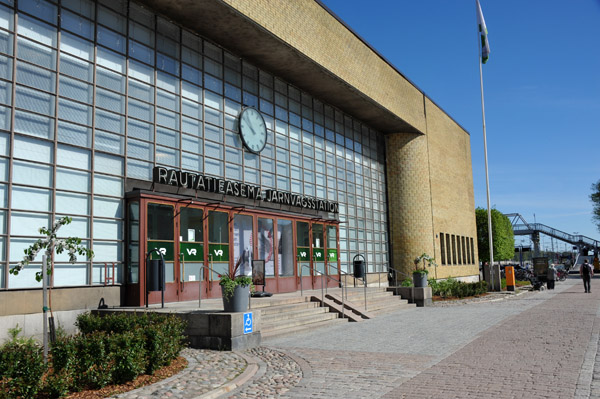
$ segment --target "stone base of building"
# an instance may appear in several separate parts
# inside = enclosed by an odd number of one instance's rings
[[[432,291],[431,287],[391,287],[387,289],[395,294],[393,295],[399,295],[402,299],[406,299],[409,303],[413,303],[417,305],[417,307],[432,306]]]

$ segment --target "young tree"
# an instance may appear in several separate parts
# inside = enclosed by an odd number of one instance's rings
[[[38,229],[39,233],[47,237],[39,239],[28,248],[24,250],[25,255],[22,261],[10,269],[10,273],[17,276],[21,270],[36,258],[40,251],[46,250],[46,255],[48,260],[48,264],[46,272],[49,276],[52,272],[53,267],[51,261],[53,252],[60,254],[66,250],[68,253],[70,262],[73,263],[77,260],[76,254],[84,255],[91,259],[94,255],[92,251],[81,245],[81,238],[71,237],[64,239],[58,239],[56,235],[61,226],[71,223],[72,218],[65,216],[55,222],[51,229],[43,227]],[[38,282],[42,280],[43,270],[36,273],[36,279]]]
[[[598,182],[592,184],[591,189],[592,187],[592,192],[590,195],[590,199],[593,205],[593,213],[592,220],[595,222],[598,229],[600,232],[600,180],[596,181]]]
[[[511,259],[514,255],[514,234],[510,220],[499,211],[495,209],[491,210],[493,245],[494,261]],[[476,208],[476,218],[478,250],[480,261],[485,262],[490,262],[489,245],[488,222],[487,209],[481,208]]]

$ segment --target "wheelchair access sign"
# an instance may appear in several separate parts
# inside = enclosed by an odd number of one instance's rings
[[[253,332],[253,321],[252,312],[248,312],[243,314],[243,323],[244,321],[243,332],[244,334],[248,334]]]

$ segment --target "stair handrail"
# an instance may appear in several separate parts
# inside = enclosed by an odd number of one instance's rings
[[[410,275],[397,269],[393,267],[388,267],[388,271],[394,273],[395,285],[395,287],[398,287],[398,274],[402,274],[408,278],[412,277]]]
[[[217,274],[211,266],[206,265],[204,265],[203,263],[199,265],[201,268]],[[199,282],[199,309],[201,306],[201,296],[202,286],[201,284],[204,279],[203,277]],[[209,277],[208,281],[209,287],[212,280],[212,273]],[[212,257],[210,257],[211,259],[211,264],[212,266]],[[204,273],[203,272],[203,276],[204,278]]]
[[[354,275],[344,271],[337,267],[332,265],[327,265],[337,270],[338,270],[339,273],[344,275],[351,276],[354,280],[354,287],[356,287],[356,280],[358,280],[358,278],[354,276]],[[346,286],[346,300],[347,298],[347,294],[348,290]],[[366,279],[363,279],[363,283],[365,280]]]
[[[319,271],[314,268],[311,269],[309,265],[300,264],[301,268],[300,269],[300,276],[301,294],[302,297],[303,293],[303,286],[302,279],[303,275],[302,273],[303,267],[306,267],[322,276],[326,277],[331,280],[335,281],[341,286],[342,290],[342,318],[345,318],[345,309],[344,290],[344,286],[342,282],[332,277],[325,273]],[[321,304],[324,305],[324,298],[323,279],[321,279],[321,289],[322,293]]]

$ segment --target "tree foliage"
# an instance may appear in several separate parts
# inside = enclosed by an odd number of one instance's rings
[[[600,179],[596,183],[592,184],[592,192],[590,195],[590,199],[593,205],[593,214],[592,219],[600,232]]]
[[[20,271],[37,257],[38,253],[44,249],[48,259],[47,272],[49,276],[52,272],[52,255],[55,250],[58,255],[67,250],[70,263],[75,263],[77,259],[77,255],[84,255],[89,258],[93,257],[95,253],[82,245],[82,239],[75,237],[71,237],[64,239],[57,238],[57,233],[61,226],[66,225],[71,223],[72,217],[65,216],[55,222],[53,226],[49,229],[45,227],[39,227],[38,232],[46,237],[37,240],[34,244],[24,250],[25,256],[17,265],[11,267],[9,272],[14,275],[18,275]],[[43,271],[36,272],[36,281],[42,281]]]
[[[493,245],[494,261],[511,259],[514,255],[514,234],[510,220],[499,211],[495,209],[491,210]],[[483,262],[489,262],[489,245],[488,222],[487,209],[481,208],[476,208],[476,215],[477,235],[479,259]]]

